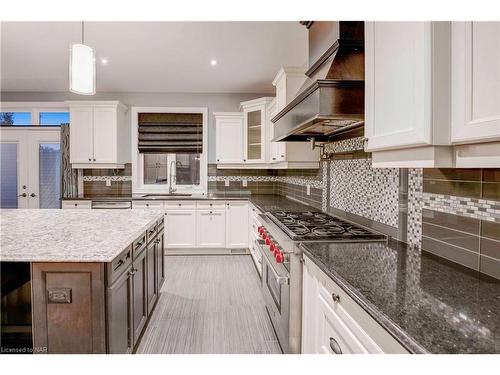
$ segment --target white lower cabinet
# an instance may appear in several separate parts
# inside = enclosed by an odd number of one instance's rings
[[[92,208],[91,201],[89,200],[63,200],[61,204],[61,208],[64,209],[90,209]]]
[[[167,210],[165,217],[165,223],[164,238],[165,248],[196,248],[196,210]]]
[[[327,354],[408,353],[406,349],[400,344],[372,318],[330,278],[313,263],[308,257],[304,255],[302,318],[302,353],[309,354]]]
[[[226,232],[226,225],[225,210],[200,210],[196,212],[196,248],[225,248]]]
[[[226,204],[226,248],[248,248],[248,238],[249,234],[248,229],[248,202],[244,201],[228,201]]]

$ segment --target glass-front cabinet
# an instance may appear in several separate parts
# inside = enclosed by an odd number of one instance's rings
[[[267,114],[268,112],[267,108],[272,99],[266,97],[241,103],[244,115],[244,158],[243,163],[266,163],[268,150],[267,149],[266,134],[269,130],[267,125],[268,118]]]

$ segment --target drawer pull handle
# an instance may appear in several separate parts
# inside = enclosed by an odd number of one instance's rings
[[[124,264],[124,260],[122,259],[120,259],[113,269],[113,271],[115,271],[119,268]]]
[[[330,347],[333,352],[333,353],[338,354],[342,354],[342,351],[340,346],[338,342],[332,337],[330,337]]]
[[[338,294],[332,293],[332,298],[334,302],[340,302],[340,296]]]

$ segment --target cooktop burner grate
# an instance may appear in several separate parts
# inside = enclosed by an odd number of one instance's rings
[[[310,211],[302,212],[274,211],[267,215],[277,224],[294,240],[308,241],[323,240],[349,240],[374,241],[385,240],[386,236],[369,230],[353,223],[344,220],[340,218],[323,213]]]

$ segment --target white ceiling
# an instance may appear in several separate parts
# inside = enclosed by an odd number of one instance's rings
[[[218,92],[263,93],[272,92],[271,81],[281,66],[305,66],[307,62],[307,30],[297,22],[85,22],[85,43],[95,48],[97,60],[97,92]],[[1,22],[1,91],[68,91],[68,64],[70,43],[81,41],[81,22]],[[100,61],[103,57],[109,60],[105,67]],[[217,60],[217,66],[210,66],[211,59]]]

